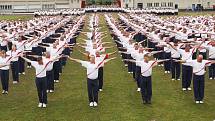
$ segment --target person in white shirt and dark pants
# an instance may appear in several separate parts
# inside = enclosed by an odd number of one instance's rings
[[[42,57],[38,57],[37,59],[37,63],[36,61],[32,61],[24,57],[22,57],[24,60],[30,63],[31,63],[31,65],[35,68],[36,72],[36,77],[35,81],[38,93],[39,100],[39,104],[38,107],[42,107],[46,108],[47,104],[47,87],[46,72],[47,64],[44,63]]]

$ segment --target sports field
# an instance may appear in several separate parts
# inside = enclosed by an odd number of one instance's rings
[[[171,81],[170,75],[164,74],[163,67],[155,67],[153,73],[153,90],[152,105],[146,105],[142,104],[141,96],[136,90],[136,84],[132,78],[132,75],[127,73],[120,56],[116,53],[117,58],[106,65],[104,71],[104,91],[99,93],[99,106],[95,108],[90,108],[88,105],[88,100],[86,80],[86,70],[78,64],[74,62],[69,62],[63,70],[63,74],[61,76],[60,83],[56,84],[55,93],[48,95],[48,108],[42,109],[37,107],[37,93],[34,81],[34,75],[35,77],[34,69],[28,69],[26,72],[26,76],[21,75],[21,83],[14,86],[10,80],[10,87],[8,95],[0,95],[0,120],[4,121],[9,120],[16,120],[21,121],[25,120],[50,121],[121,121],[213,121],[215,118],[215,80],[209,80],[206,75],[205,104],[195,104],[193,100],[193,91],[187,92],[182,92],[181,87],[181,81]],[[108,31],[104,18],[104,14],[100,14],[100,26],[104,28],[100,31]],[[81,48],[75,47],[72,56],[74,58],[87,59],[76,50]],[[102,41],[106,42],[111,42],[115,45],[110,35]],[[12,19],[17,20],[19,16],[9,16],[6,18],[12,20]],[[112,52],[116,50],[116,47],[108,50],[108,52]],[[24,17],[20,16],[23,20],[29,19],[29,16]],[[80,34],[79,38],[86,37]],[[84,32],[88,31],[85,26]],[[1,20],[5,18],[0,16]],[[90,14],[86,15],[90,17]],[[80,42],[80,39],[77,41]]]

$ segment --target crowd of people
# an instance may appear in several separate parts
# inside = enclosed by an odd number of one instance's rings
[[[110,57],[118,51],[107,53],[106,49],[113,48],[113,46],[108,46],[109,42],[102,41],[110,33],[106,31],[102,31],[102,27],[108,27],[111,35],[116,45],[126,67],[137,83],[137,91],[141,93],[144,104],[151,104],[152,98],[152,68],[156,66],[164,66],[164,74],[171,74],[172,81],[176,80],[178,81],[182,79],[182,91],[188,91],[192,90],[191,83],[193,79],[194,101],[198,104],[202,104],[204,99],[205,77],[206,67],[209,66],[209,80],[215,80],[215,27],[214,22],[215,18],[211,16],[201,16],[193,17],[189,16],[177,17],[171,17],[163,18],[154,14],[145,14],[149,12],[142,12],[142,14],[136,14],[136,12],[132,12],[118,13],[118,18],[106,12],[113,12],[111,7],[111,11],[106,11],[104,16],[106,21],[107,26],[100,26],[100,19],[97,13],[91,14],[88,19],[85,14],[85,10],[72,10],[50,11],[43,14],[35,13],[40,16],[28,21],[2,21],[0,25],[1,28],[0,33],[1,38],[0,49],[0,74],[2,85],[2,94],[8,94],[9,90],[9,71],[11,67],[13,80],[13,84],[20,83],[19,75],[25,75],[25,62],[27,62],[27,68],[34,67],[36,71],[35,80],[37,88],[39,100],[38,107],[46,107],[48,102],[47,99],[47,93],[54,93],[54,84],[59,82],[63,67],[65,66],[68,59],[79,63],[87,69],[87,83],[89,102],[90,107],[98,107],[98,93],[103,90],[103,69],[106,63],[117,57]],[[87,57],[86,61],[70,57],[74,45],[79,52]],[[76,42],[76,39],[81,32],[86,38],[79,38],[85,42]],[[82,31],[85,24],[88,31]],[[90,10],[96,10],[91,8],[86,8]]]
[[[36,71],[35,80],[36,85],[38,93],[39,101],[38,107],[46,107],[48,102],[47,99],[47,93],[54,93],[54,82],[58,83],[62,72],[62,68],[66,65],[67,57],[72,51],[72,49],[76,42],[76,38],[79,34],[83,26],[85,16],[44,16],[42,17],[38,17],[28,21],[14,21],[1,24],[1,28],[0,59],[0,74],[2,86],[2,94],[9,94],[9,75],[10,67],[12,72],[13,84],[17,84],[25,80],[20,80],[19,77],[21,75],[25,75],[26,70],[25,67],[25,62],[27,62],[27,68],[34,67]]]
[[[136,91],[141,91],[143,102],[149,104],[151,103],[152,89],[151,74],[152,76],[152,68],[156,65],[160,66],[164,66],[164,71],[166,74],[171,73],[172,77],[172,80],[181,80],[182,77],[182,91],[188,91],[192,90],[191,85],[191,81],[193,78],[193,83],[194,97],[195,103],[199,104],[203,104],[204,95],[205,79],[206,67],[209,66],[209,78],[210,80],[214,79],[214,55],[215,51],[214,34],[215,30],[214,23],[214,18],[210,16],[208,17],[204,16],[192,17],[172,17],[164,19],[158,16],[146,14],[119,14],[119,20],[114,19],[111,15],[105,15],[112,32],[113,39],[114,39],[122,56],[123,61],[128,68],[128,73],[133,73],[133,78],[136,80],[138,89]],[[156,59],[150,61],[149,56],[152,56]],[[182,70],[181,68],[181,62],[182,64]],[[181,76],[181,70],[183,75]]]
[[[133,14],[136,13],[143,14],[147,13],[148,14],[165,15],[177,15],[178,13],[178,9],[168,8],[145,8],[139,9],[127,8],[123,8],[115,6],[89,6],[85,8],[73,9],[69,9],[51,10],[43,10],[34,12],[34,14],[36,17],[39,16],[48,16],[65,15],[81,15],[86,13],[103,12],[116,12],[129,13]]]

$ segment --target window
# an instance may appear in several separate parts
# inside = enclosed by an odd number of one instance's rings
[[[55,5],[53,4],[43,4],[42,7],[42,9],[54,9],[55,7]]]
[[[147,3],[147,7],[152,7],[152,3]]]
[[[159,7],[159,3],[154,3],[154,7]]]
[[[168,5],[168,7],[173,7],[173,2],[169,2]]]
[[[161,7],[166,7],[166,2],[162,2],[161,5]]]
[[[0,10],[11,10],[12,9],[12,5],[0,5]]]

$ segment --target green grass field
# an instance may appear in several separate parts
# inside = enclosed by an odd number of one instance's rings
[[[26,75],[27,76],[21,76],[21,84],[13,85],[10,79],[10,89],[8,95],[0,95],[0,120],[5,121],[10,120],[10,121],[14,120],[21,121],[25,120],[50,121],[211,121],[215,119],[215,92],[214,94],[215,86],[215,80],[209,80],[206,76],[205,104],[200,105],[196,105],[193,100],[193,91],[189,92],[181,92],[181,81],[171,81],[170,75],[165,75],[162,67],[155,67],[153,73],[153,90],[152,105],[143,105],[140,94],[136,90],[136,84],[132,78],[132,75],[128,74],[126,69],[123,64],[119,55],[117,59],[107,64],[104,71],[104,88],[103,92],[99,93],[99,106],[96,108],[90,108],[88,105],[88,101],[86,81],[86,73],[83,67],[74,62],[69,62],[66,67],[65,67],[61,76],[60,83],[56,84],[55,93],[48,95],[48,108],[44,109],[38,108],[37,94],[34,79],[34,69],[28,69]],[[74,48],[74,52],[71,57],[85,59],[77,50],[77,48]],[[108,31],[103,17],[100,13],[100,26],[104,27],[103,31]],[[102,41],[106,41],[113,42],[110,35]],[[108,52],[112,52],[116,50],[116,48],[108,49]],[[86,36],[80,35],[81,39]],[[83,31],[87,31],[86,27]]]

